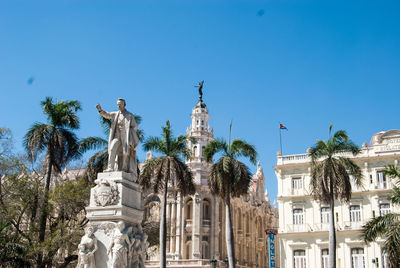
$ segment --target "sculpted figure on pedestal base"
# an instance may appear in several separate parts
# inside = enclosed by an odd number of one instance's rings
[[[117,101],[118,111],[112,112],[105,112],[98,103],[96,107],[100,115],[107,119],[111,119],[112,121],[110,129],[108,149],[109,158],[108,159],[108,166],[106,172],[115,171],[123,171],[129,173],[137,174],[136,151],[139,144],[139,140],[136,131],[138,128],[133,114],[129,112],[125,109],[126,103],[124,99],[120,98]]]

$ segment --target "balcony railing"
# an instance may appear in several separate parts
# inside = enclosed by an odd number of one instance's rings
[[[362,229],[362,227],[364,223],[361,221],[353,222],[355,221],[345,221],[343,224],[343,230],[355,230]]]
[[[291,225],[287,225],[286,231],[289,232],[307,232],[311,231],[311,229],[309,225],[307,224],[289,224]]]
[[[315,223],[313,227],[314,231],[328,231],[329,229],[329,223],[317,223],[316,225]]]

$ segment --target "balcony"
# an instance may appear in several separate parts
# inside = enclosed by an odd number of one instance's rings
[[[328,231],[329,229],[329,223],[316,223],[318,224],[314,224],[313,229],[315,231]]]
[[[300,196],[305,195],[305,192],[303,188],[297,189],[292,188],[291,191],[291,195]]]
[[[291,225],[287,225],[286,232],[290,233],[295,232],[308,232],[312,230],[308,224],[289,224]]]
[[[343,224],[343,228],[341,229],[346,230],[358,230],[362,229],[362,227],[364,223],[361,221],[354,222],[350,221],[345,221]]]

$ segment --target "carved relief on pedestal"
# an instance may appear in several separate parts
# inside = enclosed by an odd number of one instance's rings
[[[112,205],[118,202],[119,194],[117,186],[115,182],[103,179],[101,181],[97,180],[94,182],[98,185],[94,188],[94,200],[97,206],[105,206]]]

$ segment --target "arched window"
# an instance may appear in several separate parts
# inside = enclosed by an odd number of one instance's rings
[[[209,246],[208,242],[204,242],[203,240],[202,245],[202,250],[201,255],[202,253],[202,259],[210,259],[210,253]]]
[[[206,220],[211,220],[211,210],[210,203],[208,199],[204,199],[203,202],[203,219]]]
[[[191,259],[192,253],[192,245],[191,241],[190,241],[186,243],[185,248],[185,259]]]
[[[192,212],[193,202],[191,198],[190,198],[186,201],[185,208],[185,215],[186,219],[192,219],[192,215],[193,211]]]
[[[193,149],[193,157],[197,157],[197,146],[194,146]]]
[[[205,146],[202,146],[202,157],[206,156],[205,155]]]

